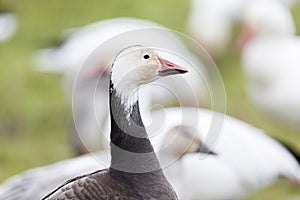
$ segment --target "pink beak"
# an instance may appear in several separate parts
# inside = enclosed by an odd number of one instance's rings
[[[159,75],[162,76],[167,76],[177,74],[182,74],[187,72],[189,71],[185,68],[181,66],[175,64],[167,60],[160,58],[158,58],[161,64],[161,70],[159,71]]]
[[[240,51],[246,44],[248,42],[252,39],[255,34],[254,31],[251,27],[246,26],[245,25],[242,29],[237,41],[237,46]]]

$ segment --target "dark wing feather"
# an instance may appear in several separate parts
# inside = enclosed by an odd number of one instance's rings
[[[108,168],[103,170],[99,170],[90,174],[85,175],[77,177],[68,181],[45,197],[41,200],[101,200],[134,200],[139,199],[134,193],[130,192],[126,186],[119,182],[110,175]]]
[[[75,186],[80,186],[82,181],[89,177],[99,173],[99,174],[104,173],[108,170],[106,169],[103,170],[98,170],[94,172],[80,176],[74,178],[67,181],[63,184],[54,190],[42,199],[43,200],[48,200],[53,199],[53,195],[56,196],[61,193],[68,193],[67,197],[68,195],[69,197],[69,191],[74,189],[71,187],[75,184]],[[68,199],[68,197],[64,198],[67,199]],[[79,182],[78,184],[75,183]],[[72,199],[71,197],[70,199]]]

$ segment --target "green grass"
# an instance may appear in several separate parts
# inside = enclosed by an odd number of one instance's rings
[[[184,25],[189,6],[188,2],[177,0],[154,0],[150,1],[132,0],[43,0],[6,0],[2,1],[0,5],[17,13],[20,27],[15,37],[8,41],[0,44],[0,182],[13,175],[27,169],[60,160],[72,156],[71,150],[68,144],[68,126],[71,112],[70,107],[61,90],[61,77],[57,75],[39,73],[33,69],[32,60],[32,55],[35,50],[53,45],[59,40],[62,30],[73,27],[81,26],[98,20],[121,16],[130,16],[153,20],[174,30],[184,31]],[[300,134],[290,128],[271,119],[252,104],[247,98],[244,87],[244,78],[237,53],[231,50],[217,63],[223,76],[227,94],[227,108],[228,114],[248,122],[267,131],[267,133],[283,140],[291,145],[300,153]],[[250,199],[282,199],[295,196],[300,198],[300,189],[290,185],[283,181],[279,181],[274,185],[253,195]],[[293,9],[296,20],[300,18],[300,5]]]

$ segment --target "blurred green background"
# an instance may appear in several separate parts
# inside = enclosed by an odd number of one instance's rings
[[[189,10],[189,1],[175,0],[153,0],[149,1],[133,0],[23,0],[2,0],[0,6],[16,13],[19,21],[19,29],[15,36],[8,41],[0,43],[0,182],[13,175],[27,169],[34,167],[52,163],[59,160],[73,156],[69,144],[68,132],[71,109],[61,89],[61,75],[47,74],[35,71],[32,62],[32,55],[35,50],[52,46],[58,43],[63,29],[82,26],[95,21],[113,17],[128,16],[153,20],[169,28],[180,31],[185,33],[185,23]],[[219,59],[217,64],[224,80],[227,96],[227,113],[265,130],[270,135],[280,139],[293,147],[300,153],[300,131],[295,130],[270,118],[253,105],[247,98],[244,86],[244,77],[240,63],[239,53],[231,46],[223,57]],[[282,179],[272,186],[253,195],[248,199],[300,199],[300,188],[292,185]],[[292,9],[296,22],[300,23],[300,4],[298,3]]]

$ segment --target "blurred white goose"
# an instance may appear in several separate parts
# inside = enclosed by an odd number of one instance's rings
[[[73,132],[79,135],[73,134],[73,146],[78,153],[86,152],[86,148],[93,151],[101,146],[101,135],[99,132],[107,120],[108,110],[108,94],[106,90],[109,84],[108,75],[109,73],[105,71],[112,61],[113,57],[120,49],[133,44],[138,44],[166,49],[171,52],[161,51],[158,53],[167,59],[184,66],[189,67],[190,73],[174,82],[171,78],[164,79],[143,88],[140,96],[144,105],[140,105],[142,110],[148,108],[157,103],[164,105],[176,104],[176,100],[180,105],[193,106],[197,106],[207,100],[204,80],[205,72],[201,62],[191,53],[187,49],[181,39],[176,34],[153,22],[131,18],[115,18],[94,23],[78,30],[72,33],[62,45],[56,48],[42,50],[38,52],[35,58],[37,66],[41,71],[46,71],[63,73],[65,77],[64,87],[68,98],[73,101],[73,116],[77,127],[73,126]],[[177,59],[180,54],[181,58]],[[200,103],[198,99],[202,99]]]
[[[247,1],[245,0],[193,0],[190,7],[190,11],[187,22],[187,32],[198,41],[200,42],[213,58],[217,58],[219,56],[223,53],[231,38],[231,31],[233,24],[234,20],[238,14],[242,5],[240,5]]]
[[[198,41],[199,41],[210,54],[213,58],[217,58],[222,55],[227,48],[232,37],[232,30],[235,23],[240,22],[244,9],[247,9],[248,5],[255,1],[260,2],[260,0],[193,0],[190,7],[190,11],[187,22],[187,32]],[[291,6],[294,2],[294,0],[272,0],[274,3],[279,2],[287,7]]]
[[[15,33],[17,29],[17,18],[15,14],[11,13],[0,13],[0,42],[3,41],[5,41],[12,37]]]
[[[159,154],[162,167],[167,177],[175,189],[180,199],[241,199],[249,194],[270,184],[278,178],[282,176],[292,180],[300,181],[300,167],[298,162],[288,150],[275,140],[269,137],[262,131],[250,125],[231,117],[205,109],[191,108],[169,108],[152,112],[151,116],[152,122],[147,129],[152,145]],[[86,155],[44,167],[37,168],[16,176],[8,180],[0,186],[0,199],[12,200],[16,199],[33,200],[38,199],[53,188],[54,186],[75,175],[86,173],[95,169],[104,168],[109,165],[109,154],[105,152],[94,153],[94,156]],[[210,137],[218,139],[210,142]],[[212,153],[207,153],[213,145]],[[223,132],[214,132],[221,129]]]
[[[282,121],[287,123],[295,127],[299,127],[300,117],[300,81],[299,77],[300,71],[300,59],[299,55],[300,49],[300,38],[295,35],[295,28],[293,18],[288,9],[281,5],[268,1],[264,1],[264,3],[250,5],[244,17],[245,23],[244,33],[241,40],[245,43],[242,52],[242,62],[246,76],[248,93],[252,100],[256,104],[261,108]]]

